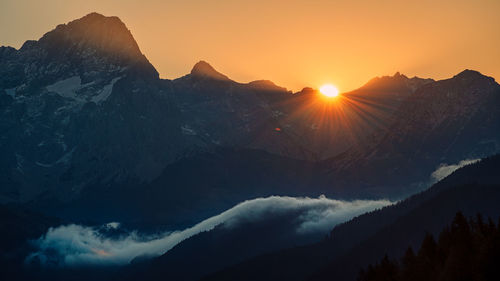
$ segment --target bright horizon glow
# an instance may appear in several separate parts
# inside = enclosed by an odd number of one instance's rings
[[[409,77],[418,76],[424,78],[444,79],[449,78],[466,69],[475,69],[486,75],[500,79],[500,36],[495,36],[500,26],[500,0],[482,0],[470,1],[460,0],[424,1],[410,0],[406,1],[326,0],[311,1],[303,0],[208,1],[154,0],[73,0],[69,1],[53,0],[36,1],[30,0],[2,0],[0,6],[0,44],[19,48],[26,40],[37,39],[60,24],[82,17],[91,12],[97,12],[107,16],[118,16],[130,29],[140,48],[163,78],[173,79],[189,73],[194,64],[200,60],[206,61],[233,80],[243,83],[263,79],[270,80],[279,85],[295,91],[323,83],[335,76],[335,85],[346,92],[359,87],[376,76],[391,75],[399,71]]]
[[[339,94],[339,90],[334,85],[330,84],[326,84],[320,87],[320,93],[327,97],[337,97]]]

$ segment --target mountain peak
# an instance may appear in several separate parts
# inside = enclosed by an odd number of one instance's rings
[[[409,79],[406,75],[399,73],[401,72],[397,72],[392,76],[379,76],[374,78],[370,80],[364,85],[360,88],[365,89],[371,89],[369,90],[378,89],[385,89],[389,88],[398,87],[401,85],[406,84],[406,83]]]
[[[466,87],[472,85],[476,85],[473,87],[479,87],[479,85],[489,85],[493,87],[498,88],[499,86],[493,77],[488,76],[481,73],[477,71],[468,69],[465,69],[451,78],[445,80],[454,81],[460,83],[461,87]]]
[[[81,20],[87,20],[91,21],[98,20],[102,20],[107,18],[119,21],[120,22],[122,21],[117,17],[115,16],[111,16],[107,17],[99,13],[96,12],[92,12],[88,14],[80,19]]]
[[[396,78],[400,78],[407,79],[408,77],[406,75],[402,74],[398,71],[399,72],[397,72],[391,77]]]
[[[20,51],[26,54],[42,54],[43,58],[42,61],[49,61],[63,65],[72,62],[72,64],[81,66],[86,72],[97,71],[101,71],[103,66],[124,67],[130,67],[135,70],[148,76],[158,77],[158,73],[141,52],[137,43],[133,37],[130,31],[122,21],[116,16],[106,16],[94,12],[65,24],[60,24],[54,29],[48,32],[37,41],[28,41],[21,47]]]
[[[269,80],[257,80],[255,81],[249,82],[247,85],[252,88],[257,90],[270,91],[284,92],[288,92],[288,90],[286,88],[278,86],[273,82]]]
[[[486,77],[479,72],[474,70],[466,69],[464,70],[453,77],[453,78],[466,79],[473,78]]]
[[[109,17],[93,12],[79,19],[74,20],[66,24],[60,24],[53,30],[45,34],[38,42],[48,50],[54,49],[66,48],[74,49],[75,47],[79,50],[86,49],[90,49],[112,55],[123,59],[132,60],[142,59],[143,57],[138,45],[127,27],[118,17],[114,16]]]
[[[201,60],[195,64],[191,71],[191,75],[197,77],[209,78],[217,80],[230,80],[228,77],[214,69],[210,64],[205,61]]]
[[[417,77],[409,78],[405,75],[400,73],[401,72],[397,72],[391,76],[389,75],[376,77],[370,80],[365,84],[361,87],[346,94],[347,95],[362,95],[367,98],[366,93],[369,96],[376,97],[378,98],[384,96],[392,97],[396,93],[396,99],[402,100],[403,99],[410,94],[415,92],[419,88],[424,85],[430,83],[434,81],[433,79],[425,79]]]
[[[315,89],[310,87],[306,87],[304,88],[298,92],[294,94],[304,95],[308,95],[317,94],[318,92],[319,91]]]

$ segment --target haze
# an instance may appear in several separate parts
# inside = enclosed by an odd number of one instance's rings
[[[129,27],[142,50],[164,78],[176,78],[189,72],[194,63],[202,58],[236,81],[245,82],[258,79],[269,79],[294,91],[306,86],[318,87],[326,83],[336,84],[341,92],[356,88],[374,76],[389,74],[399,71],[409,76],[431,77],[437,79],[449,77],[466,68],[476,69],[487,75],[500,78],[500,38],[499,34],[500,26],[500,1],[493,0],[469,1],[456,0],[436,1],[279,1],[213,1],[107,0],[66,1],[60,0],[35,1],[21,0],[0,0],[0,44],[19,48],[25,40],[38,38],[58,24],[76,19],[94,11],[109,16],[114,15],[120,17]]]

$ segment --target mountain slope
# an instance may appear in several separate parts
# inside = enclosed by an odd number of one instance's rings
[[[290,280],[305,280],[316,272],[314,279],[330,279],[333,275],[340,280],[354,280],[360,268],[376,261],[386,253],[398,255],[405,251],[409,243],[418,244],[425,231],[433,232],[441,230],[453,217],[459,209],[469,216],[480,212],[486,216],[498,216],[500,209],[497,203],[500,196],[500,177],[497,172],[500,166],[500,157],[498,155],[467,166],[460,169],[427,190],[402,201],[395,205],[362,215],[333,229],[328,239],[318,243],[302,247],[293,248],[258,257],[221,271],[205,278],[207,280],[233,280],[237,278],[243,280],[274,280],[278,278]]]
[[[296,214],[291,213],[278,215],[270,213],[268,217],[264,217],[257,221],[248,221],[234,227],[220,225],[213,230],[201,233],[184,241],[163,255],[151,261],[150,265],[138,275],[144,276],[144,280],[156,280],[160,279],[177,280],[197,280],[206,274],[239,262],[262,253],[274,251],[295,245],[301,245],[315,241],[321,237],[318,233],[302,234],[296,232]],[[190,270],[194,266],[197,270]]]
[[[157,178],[149,183],[130,182],[119,186],[95,186],[85,189],[78,198],[67,202],[55,201],[48,198],[27,203],[34,209],[42,209],[49,214],[59,214],[66,218],[81,221],[89,220],[100,222],[118,221],[133,224],[137,227],[154,226],[158,228],[175,229],[192,225],[228,209],[240,202],[258,197],[275,195],[302,196],[309,195],[317,197],[322,193],[314,188],[314,179],[318,175],[315,163],[278,156],[260,150],[225,148],[218,148],[213,151],[191,155],[168,165]],[[87,206],[94,206],[90,210]]]
[[[402,256],[409,245],[416,248],[426,233],[437,235],[441,229],[447,225],[457,211],[463,212],[466,216],[471,217],[479,213],[491,217],[497,217],[500,213],[500,208],[497,203],[500,196],[500,185],[484,185],[477,184],[459,186],[451,190],[441,193],[430,201],[426,202],[408,214],[399,218],[392,224],[384,228],[352,249],[345,255],[327,265],[308,280],[330,280],[333,275],[339,280],[356,280],[357,274],[360,268],[376,261],[383,255],[387,254],[393,257]]]
[[[407,194],[411,191],[419,190],[427,185],[431,174],[439,165],[457,163],[463,160],[487,157],[500,151],[500,86],[490,77],[484,76],[475,71],[466,70],[450,79],[429,83],[421,87],[405,101],[392,117],[394,121],[391,126],[372,135],[364,146],[356,146],[341,155],[325,161],[325,165],[329,166],[334,179],[340,179],[347,185],[367,190],[371,194]]]
[[[423,237],[421,246],[416,253],[410,248],[406,251],[404,256],[398,261],[390,259],[386,256],[375,266],[369,265],[367,269],[361,270],[357,280],[363,281],[374,280],[455,280],[459,279],[468,280],[498,280],[497,266],[500,261],[500,233],[495,222],[495,218],[490,217],[485,219],[479,214],[474,218],[468,219],[459,211],[450,225],[445,227],[435,239],[433,235],[428,234]]]

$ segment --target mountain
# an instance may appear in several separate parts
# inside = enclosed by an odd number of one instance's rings
[[[215,70],[211,65],[204,61],[199,61],[199,62],[195,64],[191,71],[190,75],[194,77],[225,81],[231,81],[228,77],[221,73]]]
[[[369,84],[369,89],[362,88],[347,94],[339,101],[327,101],[315,90],[311,89],[293,93],[269,81],[261,80],[243,84],[235,82],[216,71],[213,67],[202,61],[196,64],[190,74],[172,81],[173,97],[183,113],[183,119],[186,123],[185,129],[201,142],[206,142],[223,146],[233,146],[264,150],[271,153],[293,158],[307,160],[320,160],[344,151],[356,142],[360,142],[371,132],[388,125],[389,117],[397,107],[414,89],[412,85],[422,85],[431,81],[417,78],[409,79],[403,75],[381,78]],[[360,105],[378,115],[378,120],[372,120],[359,111]],[[373,107],[373,101],[378,102],[377,107]]]
[[[493,79],[469,70],[448,80],[409,78],[401,74],[374,78],[362,87],[333,99],[327,99],[309,87],[295,94],[264,79],[244,84],[233,81],[204,61],[198,62],[189,74],[174,80],[159,79],[157,72],[141,52],[130,31],[118,18],[92,13],[80,19],[58,26],[37,41],[28,41],[18,50],[8,47],[0,47],[0,136],[0,202],[19,202],[48,213],[68,210],[64,214],[79,219],[83,213],[93,219],[118,218],[132,222],[156,218],[163,223],[181,214],[190,214],[185,223],[206,217],[248,198],[273,194],[315,196],[322,193],[340,198],[371,197],[401,197],[424,187],[431,173],[441,164],[489,155],[498,151],[498,85]],[[227,194],[219,198],[212,195],[212,201],[201,200],[218,187]],[[166,197],[183,208],[171,208],[158,199]],[[198,206],[189,203],[189,193],[196,194]],[[100,208],[88,213],[88,204],[98,204]],[[228,172],[249,179],[245,184]],[[155,214],[153,206],[160,208],[163,218]],[[236,164],[241,155],[246,166]],[[206,187],[203,182],[214,182],[213,187]],[[274,166],[262,165],[267,161]]]
[[[461,211],[468,217],[472,217],[482,213],[485,217],[498,218],[500,210],[496,202],[500,196],[500,184],[485,185],[477,183],[478,184],[469,184],[459,185],[452,189],[438,193],[436,197],[423,203],[409,213],[398,218],[394,223],[387,225],[375,234],[351,249],[348,253],[326,265],[312,276],[309,280],[329,280],[333,275],[340,280],[356,280],[357,274],[360,268],[372,263],[385,254],[395,257],[403,255],[408,246],[417,247],[426,233],[430,233],[436,236],[452,220],[455,213]]]
[[[211,230],[197,235],[184,241],[163,255],[152,260],[144,270],[130,279],[135,279],[140,275],[143,280],[157,280],[161,279],[176,280],[197,280],[207,274],[263,253],[274,251],[292,246],[307,244],[322,238],[320,233],[296,233],[298,214],[291,213],[277,215],[271,214],[267,217],[263,217],[256,221],[248,221],[235,226],[222,224]],[[196,270],[191,269],[196,266]]]
[[[170,112],[167,99],[157,97],[161,91],[158,87],[158,73],[140,52],[130,32],[117,17],[107,17],[94,13],[64,25],[60,25],[37,41],[27,41],[19,51],[6,47],[0,63],[0,76],[9,78],[0,82],[1,102],[0,115],[3,134],[0,146],[2,152],[1,169],[2,201],[27,201],[47,192],[62,198],[72,198],[85,186],[93,182],[102,182],[128,176],[133,170],[138,177],[147,178],[154,170],[155,161],[153,155],[167,158],[170,152],[152,148],[155,143],[167,143],[176,135],[161,132],[168,126],[168,122],[151,124],[144,128],[145,118],[152,116],[159,120]],[[156,131],[143,134],[146,129]]]
[[[7,47],[2,47],[2,58],[0,70],[3,78],[0,83],[3,89],[7,89],[20,86],[27,87],[35,87],[39,85],[47,85],[74,76],[78,74],[83,85],[99,79],[110,78],[110,76],[122,73],[125,69],[137,71],[155,78],[159,75],[142,53],[132,35],[123,22],[118,17],[105,17],[96,13],[92,13],[84,17],[66,24],[59,25],[53,30],[47,33],[37,41],[26,41],[19,50]],[[102,73],[106,73],[108,77],[102,77]]]
[[[3,134],[0,140],[0,202],[29,202],[39,206],[56,206],[55,202],[71,204],[98,190],[114,191],[119,195],[121,189],[148,185],[158,181],[176,161],[203,153],[210,153],[219,148],[262,150],[282,159],[300,159],[306,171],[309,162],[336,155],[349,147],[353,141],[360,141],[368,133],[383,127],[396,106],[419,87],[432,81],[398,75],[373,80],[367,86],[345,95],[367,100],[372,96],[378,96],[383,115],[375,127],[357,112],[357,106],[346,98],[342,110],[337,103],[324,101],[314,89],[293,93],[268,81],[260,80],[245,84],[234,82],[202,60],[196,64],[190,74],[174,80],[159,79],[157,72],[140,50],[130,31],[119,18],[92,13],[84,17],[58,26],[37,41],[28,41],[18,50],[8,47],[0,47],[0,128]],[[181,192],[168,185],[157,192],[180,196]],[[249,189],[239,189],[238,199],[253,193]],[[262,182],[254,182],[255,185],[266,185],[264,177]],[[314,187],[309,186],[310,193],[318,193]],[[265,159],[254,159],[254,166]],[[140,189],[136,189],[134,196],[141,195]],[[104,205],[101,213],[108,212]]]
[[[371,135],[364,146],[354,146],[344,153],[325,161],[333,178],[343,181],[343,185],[364,189],[370,194],[410,194],[423,188],[431,181],[430,174],[441,165],[451,165],[463,160],[483,158],[496,153],[500,150],[500,87],[493,78],[485,76],[475,71],[465,70],[452,78],[425,84],[417,89],[396,111],[392,116],[392,125]]]
[[[383,255],[402,256],[409,245],[417,247],[426,232],[437,234],[450,222],[457,211],[461,211],[467,216],[474,216],[479,212],[485,216],[498,217],[500,210],[497,202],[500,197],[500,178],[497,172],[500,166],[500,156],[496,155],[473,164],[463,167],[425,191],[410,197],[394,205],[364,214],[334,228],[327,239],[317,243],[305,246],[292,248],[256,257],[208,276],[204,280],[243,280],[274,280],[278,279],[297,280],[330,280],[334,275],[336,280],[355,280],[360,269],[378,261]]]
[[[433,79],[409,78],[396,72],[396,75],[379,77],[373,79],[363,86],[353,91],[344,93],[335,99],[325,98],[314,89],[306,88],[294,95],[295,99],[285,103],[278,104],[279,112],[287,113],[280,120],[284,123],[281,128],[290,128],[297,136],[300,143],[314,151],[318,160],[324,160],[340,154],[354,145],[362,146],[371,139],[367,139],[372,133],[384,130],[392,124],[392,116],[398,108],[417,88],[433,81]]]

